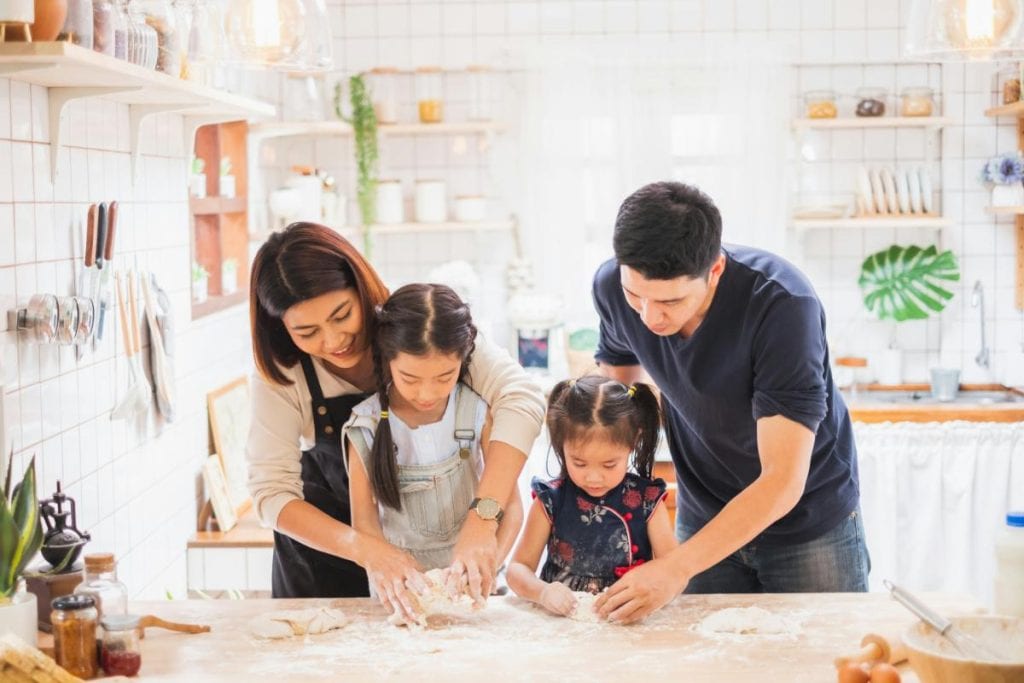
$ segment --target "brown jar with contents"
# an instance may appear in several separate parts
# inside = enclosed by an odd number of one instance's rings
[[[829,90],[817,90],[805,93],[804,98],[806,117],[816,119],[836,118],[838,112],[835,93]]]
[[[934,108],[933,93],[932,89],[928,87],[908,87],[901,92],[901,115],[905,117],[924,117],[931,116]]]
[[[442,78],[441,68],[432,66],[416,69],[416,91],[418,106],[419,120],[423,123],[440,123],[443,119]]]
[[[858,101],[855,112],[856,116],[861,117],[879,117],[884,115],[886,110],[885,100],[886,98],[886,92],[883,88],[871,87],[862,87],[857,90],[856,94]]]
[[[70,595],[57,598],[52,601],[51,621],[53,628],[55,657],[57,664],[73,675],[86,679],[94,677],[98,671],[97,645],[96,641],[97,611],[94,598],[84,595]]]

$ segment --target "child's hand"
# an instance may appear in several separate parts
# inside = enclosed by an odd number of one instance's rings
[[[372,554],[365,567],[369,580],[382,604],[393,612],[399,612],[409,622],[415,621],[419,613],[418,603],[409,594],[410,590],[421,593],[428,589],[420,566],[411,555],[385,542],[381,542],[381,547]]]
[[[541,591],[538,602],[543,607],[554,614],[562,616],[568,616],[572,614],[575,609],[577,604],[577,600],[570,588],[564,584],[559,582],[550,582]]]

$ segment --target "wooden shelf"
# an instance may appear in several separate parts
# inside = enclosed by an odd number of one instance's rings
[[[1024,206],[990,206],[985,208],[985,213],[992,215],[1024,215]]]
[[[192,302],[192,319],[195,320],[201,317],[206,316],[245,302],[248,300],[248,291],[245,289],[240,289],[233,294],[224,296],[210,296],[203,304]]]
[[[51,165],[51,180],[57,176],[57,159],[62,140],[60,121],[64,107],[73,100],[92,97],[103,97],[129,105],[133,169],[138,157],[140,127],[143,120],[157,113],[174,112],[185,116],[186,147],[190,152],[196,127],[203,124],[274,116],[276,110],[272,105],[180,79],[65,42],[0,43],[0,76],[14,80],[48,88]]]
[[[462,223],[458,222],[432,223],[408,223],[385,225],[381,224],[371,226],[371,235],[419,233],[472,232],[494,232],[512,230],[515,222],[508,220],[504,221],[487,221]]]
[[[445,122],[434,124],[411,123],[405,124],[388,124],[378,125],[378,134],[384,137],[395,136],[495,134],[505,132],[508,127],[504,122],[481,121],[479,122]],[[352,126],[343,121],[321,121],[317,122],[269,122],[250,125],[250,136],[256,140],[262,140],[285,137],[318,136],[334,136],[347,137],[353,134]]]
[[[985,115],[989,117],[1013,117],[1020,118],[1024,117],[1024,101],[1020,101],[1015,103],[997,106],[985,110]]]
[[[941,229],[951,225],[950,219],[936,215],[922,215],[920,216],[901,217],[895,216],[861,217],[836,219],[795,219],[790,222],[797,230],[822,229],[869,228],[924,228]]]
[[[190,212],[194,215],[206,215],[232,213],[244,213],[247,209],[247,199],[243,197],[223,198],[225,197],[216,197],[194,198],[190,198]]]
[[[953,119],[939,116],[921,117],[848,117],[825,119],[799,118],[794,120],[791,126],[795,129],[863,129],[890,128],[922,128],[937,129],[953,123]]]

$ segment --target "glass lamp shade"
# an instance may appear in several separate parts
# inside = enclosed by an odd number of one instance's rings
[[[913,0],[910,13],[905,52],[907,58],[931,61],[947,61],[1017,59],[1024,57],[1024,0]]]
[[[228,41],[238,59],[248,63],[277,66],[293,58],[302,46],[306,30],[305,3],[301,0],[229,0],[225,16],[225,27]]]
[[[300,46],[293,53],[278,64],[279,68],[295,73],[304,74],[324,72],[334,68],[333,43],[328,14],[324,0],[301,0],[304,6],[305,28]]]

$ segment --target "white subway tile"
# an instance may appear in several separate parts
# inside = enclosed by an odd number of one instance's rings
[[[812,30],[829,29],[833,28],[833,4],[832,0],[802,0],[801,11],[801,28],[804,30]]]
[[[836,29],[863,29],[867,21],[867,13],[865,0],[839,0],[834,7],[834,23]],[[886,28],[898,28],[895,26]]]
[[[0,267],[11,266],[15,264],[16,255],[15,244],[14,209],[13,205],[9,204],[0,204]],[[13,269],[9,274],[12,279],[10,294],[14,295]]]
[[[866,59],[873,61],[896,61],[899,57],[901,53],[898,31],[894,29],[880,29],[866,32],[867,40],[867,50]]]
[[[11,119],[10,96],[10,89],[9,80],[4,78],[0,78],[0,109],[0,140],[5,140],[11,138]]]
[[[533,35],[539,32],[539,2],[523,2],[514,0],[508,3],[507,27],[509,34],[524,34]]]
[[[836,30],[834,33],[834,56],[837,61],[862,61],[869,57],[875,59],[874,55],[870,55],[866,54],[867,48],[864,31],[860,30]]]
[[[489,35],[504,34],[506,29],[506,8],[502,3],[480,3],[476,8],[476,35]]]
[[[33,157],[32,144],[27,142],[13,142],[11,146],[11,162],[13,178],[13,190],[12,197],[15,202],[29,202],[34,201],[35,197],[33,189]]]
[[[50,140],[49,127],[48,93],[45,87],[37,85],[31,85],[31,102],[32,112],[31,116],[32,126],[32,139],[37,142],[42,143],[48,143]]]
[[[11,136],[12,140],[30,141],[32,137],[32,122],[31,89],[28,83],[17,81],[10,81],[10,104]]]
[[[799,30],[801,26],[800,0],[774,0],[768,4],[769,19],[768,20],[768,28],[773,31],[784,30]]]
[[[441,48],[442,39],[439,35],[435,37],[417,37],[410,39],[410,58],[413,64],[420,65],[436,65],[440,64],[442,56]]]
[[[901,24],[899,12],[899,3],[892,0],[868,0],[867,5],[867,29],[896,29],[900,28]],[[840,4],[844,4],[846,0],[840,0]]]
[[[441,25],[442,33],[446,35],[459,35],[470,36],[474,33],[475,19],[475,8],[473,4],[465,3],[447,4],[442,7],[442,20]]]
[[[414,3],[409,7],[410,15],[411,36],[438,36],[441,32],[441,8],[439,4],[435,2],[425,2],[423,3]]]
[[[673,30],[672,21],[672,4],[682,5],[686,3],[673,3],[668,0],[640,0],[637,5],[637,33],[662,33]],[[692,30],[699,26],[699,16],[698,21]]]
[[[637,17],[637,10],[636,3],[631,0],[609,0],[605,6],[605,21],[608,34],[631,34],[636,31]]]
[[[372,4],[357,5],[359,4],[351,4],[344,8],[342,25],[345,38],[364,38],[376,35],[377,28],[377,11]]]
[[[801,35],[801,51],[800,56],[801,60],[809,62],[823,62],[833,60],[833,36],[831,31],[817,30],[804,30]]]
[[[703,27],[705,31],[719,32],[724,31],[734,31],[737,27],[737,17],[735,4],[731,2],[704,2]],[[746,28],[753,30],[759,28],[754,24],[761,23],[760,29],[765,30],[767,23],[767,12],[764,0],[751,0],[751,8],[754,18],[748,23],[745,19],[741,20]],[[745,6],[740,15],[747,15],[747,10]]]
[[[567,0],[555,0],[541,3],[539,20],[541,33],[548,34],[567,34],[573,31],[573,4]]]
[[[11,398],[16,398],[20,403],[21,447],[26,448],[36,447],[42,440],[43,428],[43,423],[40,385],[36,384],[29,386],[25,386],[20,391],[13,394]]]

